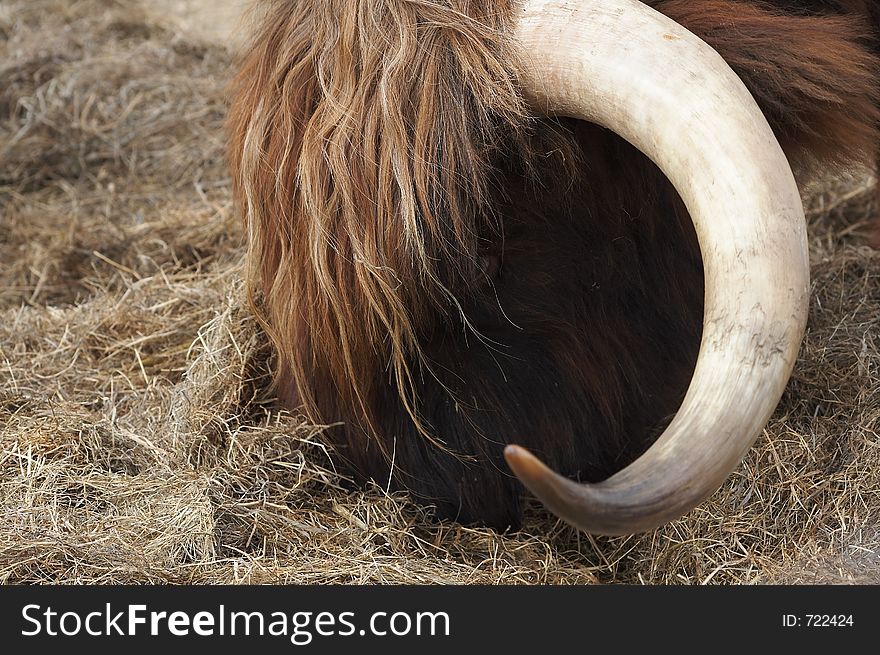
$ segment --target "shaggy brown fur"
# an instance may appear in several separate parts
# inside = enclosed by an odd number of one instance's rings
[[[229,152],[237,199],[248,225],[253,303],[278,352],[278,395],[286,406],[301,406],[314,421],[342,423],[327,433],[359,477],[410,490],[445,515],[504,528],[519,524],[519,487],[500,459],[504,443],[516,442],[531,448],[562,473],[585,480],[601,480],[642,453],[676,409],[689,382],[700,337],[702,310],[702,261],[690,221],[669,183],[646,158],[606,130],[578,121],[552,121],[529,116],[519,92],[506,39],[511,0],[275,0],[233,86]],[[877,12],[878,2],[753,2],[726,0],[671,0],[647,2],[714,45],[751,89],[798,170],[807,171],[816,163],[869,162],[878,145],[880,63],[866,11]]]

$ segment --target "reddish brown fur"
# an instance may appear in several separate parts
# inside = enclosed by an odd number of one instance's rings
[[[878,81],[875,56],[868,47],[872,41],[872,27],[868,20],[853,20],[850,12],[807,17],[803,15],[787,17],[768,9],[771,4],[800,8],[802,12],[825,5],[854,10],[867,4],[862,0],[846,2],[798,2],[752,3],[723,0],[667,0],[648,3],[699,35],[723,55],[757,98],[783,146],[796,165],[806,165],[808,159],[826,166],[830,163],[846,164],[868,162],[877,155]]]
[[[280,369],[291,372],[299,397],[311,414],[315,414],[314,365],[324,370],[341,402],[357,410],[374,430],[381,421],[368,399],[376,379],[362,373],[391,365],[390,377],[414,418],[412,369],[421,357],[416,331],[440,311],[447,311],[480,272],[477,263],[481,243],[498,230],[488,198],[489,151],[508,149],[525,122],[525,108],[512,82],[511,62],[503,47],[501,20],[509,10],[504,2],[492,3],[492,12],[464,13],[468,0],[437,3],[379,0],[361,6],[348,0],[323,0],[319,2],[277,2],[239,76],[231,120],[232,136],[231,163],[236,175],[236,195],[251,214],[252,257],[260,291],[266,298],[266,326],[278,347]],[[313,362],[314,344],[334,344],[322,349],[327,361]],[[319,249],[297,247],[303,243],[322,245]],[[243,147],[249,137],[253,147]]]
[[[233,86],[229,150],[236,198],[248,224],[253,304],[276,348],[279,398],[317,421],[344,423],[326,434],[360,477],[405,489],[438,507],[441,514],[504,528],[519,523],[519,488],[500,460],[503,444],[513,441],[528,446],[563,473],[584,479],[602,479],[636,457],[661,429],[686,390],[699,341],[702,310],[702,263],[691,224],[673,189],[650,162],[608,131],[578,121],[550,121],[529,116],[518,90],[505,35],[511,0],[275,0]],[[657,0],[647,2],[713,44],[750,87],[797,168],[868,161],[877,152],[880,98],[875,34],[864,12],[878,12],[878,2],[752,2],[728,0]]]

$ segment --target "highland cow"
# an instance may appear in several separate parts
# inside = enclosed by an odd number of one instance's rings
[[[731,474],[768,420],[791,373],[805,325],[809,283],[803,211],[797,185],[818,170],[876,162],[880,113],[880,58],[876,52],[880,0],[273,0],[232,84],[229,155],[236,199],[247,223],[249,282],[254,307],[277,352],[275,390],[282,404],[330,426],[325,435],[356,477],[407,490],[442,516],[507,529],[521,524],[523,483],[553,511],[584,530],[611,534],[647,530],[691,510]]]

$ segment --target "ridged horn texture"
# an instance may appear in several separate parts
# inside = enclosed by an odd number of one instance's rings
[[[526,0],[516,10],[515,37],[522,65],[520,81],[537,112],[592,121],[613,131],[647,154],[663,171],[688,207],[700,242],[706,282],[703,335],[695,372],[682,406],[665,432],[638,460],[600,484],[580,484],[557,475],[522,447],[510,446],[504,452],[509,465],[522,482],[554,513],[585,532],[614,535],[645,531],[682,516],[715,492],[741,461],[773,413],[790,376],[805,329],[809,297],[809,266],[803,206],[791,169],[769,125],[743,83],[716,52],[684,28],[636,0]]]

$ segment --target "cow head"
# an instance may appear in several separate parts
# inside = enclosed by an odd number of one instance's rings
[[[505,465],[553,512],[586,531],[613,534],[651,529],[688,511],[719,487],[744,456],[778,403],[793,366],[806,321],[809,282],[804,215],[790,164],[754,97],[721,56],[682,26],[637,0],[277,0],[247,53],[232,91],[230,154],[237,200],[246,218],[253,303],[277,351],[277,390],[282,402],[325,424],[339,454],[360,476],[408,489],[452,517],[506,527],[519,522],[519,488]],[[853,79],[864,73],[866,58],[847,69]]]

